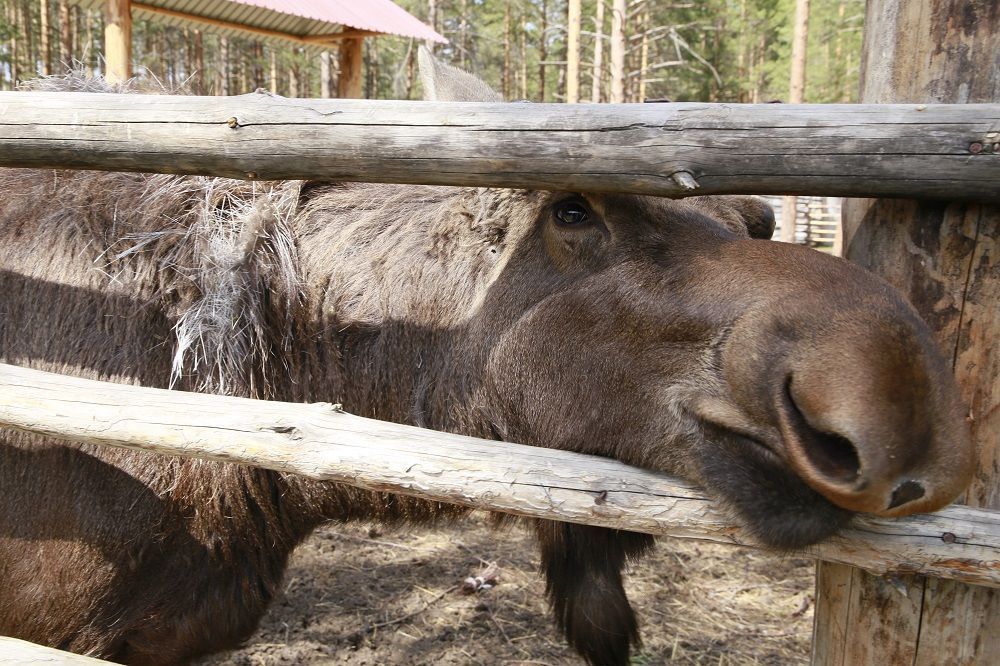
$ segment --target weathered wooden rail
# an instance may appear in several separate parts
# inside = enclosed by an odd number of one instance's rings
[[[112,664],[110,662],[43,646],[17,639],[0,636],[0,664],[7,664],[21,666],[40,666],[46,664],[51,664],[55,666],[94,666]]]
[[[352,416],[328,404],[302,404],[270,402],[105,383],[0,364],[0,424],[66,439],[154,451],[158,453],[243,463],[314,478],[514,514],[740,545],[755,545],[699,489],[664,475],[631,467],[610,459],[517,444],[489,441]],[[919,573],[1000,588],[1000,513],[954,505],[935,514],[898,519],[861,518],[839,536],[798,553],[883,574]]]
[[[0,166],[92,169],[214,175],[246,179],[320,179],[636,193],[679,197],[701,194],[803,194],[858,197],[940,197],[952,200],[1000,200],[1000,104],[948,105],[753,105],[696,103],[609,105],[495,104],[303,99],[290,99],[259,93],[230,98],[0,91]]]

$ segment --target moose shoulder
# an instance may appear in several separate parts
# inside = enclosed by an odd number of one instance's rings
[[[112,381],[284,400],[337,402],[362,415],[471,435],[598,454],[688,478],[705,486],[762,542],[778,549],[810,544],[833,534],[857,512],[891,516],[938,509],[959,494],[971,475],[972,453],[955,385],[923,322],[891,287],[855,266],[801,247],[767,242],[774,224],[770,210],[756,199],[723,196],[675,201],[624,195],[320,183],[251,184],[209,178],[0,170],[0,361]],[[174,663],[233,646],[250,634],[278,588],[290,551],[325,521],[371,520],[428,523],[462,509],[230,464],[176,459],[0,430],[0,633],[126,663]],[[544,575],[557,622],[573,646],[591,664],[625,664],[639,631],[620,580],[623,564],[650,547],[650,536],[536,520]],[[485,85],[455,69],[424,65],[437,99],[465,99]]]

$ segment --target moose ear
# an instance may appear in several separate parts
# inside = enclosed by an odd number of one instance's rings
[[[691,205],[730,226],[744,227],[751,238],[769,240],[775,229],[775,218],[773,209],[766,201],[758,197],[734,195],[715,195],[689,198],[684,201]]]
[[[424,91],[425,101],[458,102],[503,102],[502,96],[476,76],[436,60],[425,46],[421,46],[418,51],[418,59],[420,75]]]

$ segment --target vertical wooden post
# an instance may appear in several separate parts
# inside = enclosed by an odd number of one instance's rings
[[[339,44],[339,74],[337,92],[339,98],[362,98],[362,84],[363,38],[342,39]]]
[[[110,82],[120,82],[128,79],[132,76],[131,63],[131,35],[132,31],[131,0],[105,0],[105,59],[106,67],[105,78]]]
[[[847,200],[844,210],[844,241],[847,258],[879,274],[904,292],[934,331],[943,350],[950,358],[970,411],[970,426],[979,451],[978,472],[964,500],[967,504],[1000,510],[1000,321],[1000,206],[901,200]],[[917,576],[884,579],[846,566],[822,563],[818,571],[812,663],[858,666],[996,664],[1000,650],[1000,590]],[[1000,75],[996,66],[1000,45],[1000,6],[991,0],[868,0],[865,28],[860,102],[867,103],[1000,103]],[[969,144],[969,159],[998,159],[997,147]]]

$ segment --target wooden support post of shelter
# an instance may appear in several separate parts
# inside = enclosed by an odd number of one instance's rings
[[[102,9],[105,17],[105,46],[106,76],[109,81],[118,82],[131,78],[131,28],[133,18],[155,21],[166,26],[193,28],[226,36],[239,35],[272,43],[288,43],[313,51],[317,55],[335,45],[340,45],[341,77],[338,87],[341,97],[362,97],[362,47],[364,38],[393,35],[435,42],[447,42],[442,36],[390,0],[367,0],[360,4],[351,0],[253,0],[208,0],[193,4],[185,0],[160,0],[155,4],[129,0],[69,0],[87,9]],[[295,32],[286,28],[292,22]]]
[[[875,272],[903,291],[933,330],[950,359],[969,408],[969,423],[980,454],[977,474],[963,501],[970,506],[1000,510],[1000,355],[995,344],[1000,337],[1000,205],[867,199],[844,202],[844,239],[847,258]],[[818,570],[813,662],[818,665],[959,664],[965,666],[995,664],[1000,653],[1000,595],[999,590],[914,575],[885,579],[848,566],[822,562]],[[869,0],[865,24],[861,103],[983,103],[1000,101],[1000,15],[996,3],[961,0]],[[986,142],[969,142],[969,155],[988,154],[1000,160],[1000,126]]]
[[[132,29],[131,0],[105,0],[104,6],[105,24],[105,54],[106,70],[105,77],[108,81],[114,83],[123,81],[131,78],[131,39]]]
[[[342,39],[339,44],[339,73],[337,92],[338,98],[362,98],[362,85],[363,39]]]

